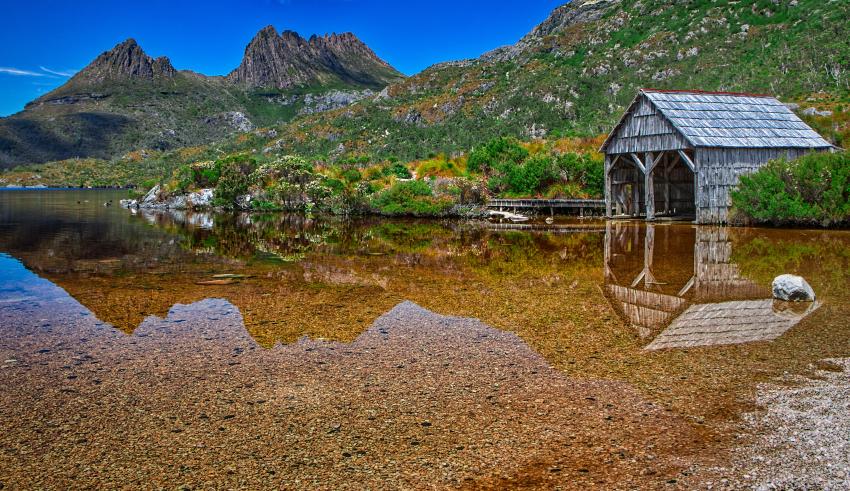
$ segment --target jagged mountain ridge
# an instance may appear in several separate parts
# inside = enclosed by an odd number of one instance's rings
[[[382,60],[352,33],[314,36],[306,40],[290,30],[279,36],[273,27],[266,27],[252,40],[240,65],[228,76],[207,76],[189,71],[175,69],[167,57],[152,58],[134,39],[128,39],[96,57],[91,63],[58,88],[29,103],[22,112],[0,120],[0,169],[20,164],[80,157],[111,158],[131,150],[146,148],[161,149],[199,145],[222,139],[229,134],[288,120],[302,112],[312,113],[349,104],[404,76]]]
[[[175,76],[177,72],[167,57],[152,58],[146,54],[134,39],[130,38],[101,54],[87,66],[72,78],[70,82],[93,81],[102,81],[106,79],[127,77],[141,79],[170,78]]]
[[[296,86],[314,84],[326,85],[336,82],[370,88],[381,88],[404,77],[379,57],[352,33],[313,36],[308,40],[293,31],[284,31],[279,36],[274,26],[268,26],[260,31],[247,47],[241,64],[226,77],[230,81],[252,87],[271,87],[286,89]]]

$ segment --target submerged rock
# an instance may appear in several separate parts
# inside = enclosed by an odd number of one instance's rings
[[[795,275],[785,274],[775,278],[772,285],[773,294],[775,299],[786,301],[806,301],[811,302],[815,300],[816,296],[814,291],[804,278]]]

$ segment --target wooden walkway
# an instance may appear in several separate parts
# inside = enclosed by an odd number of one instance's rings
[[[577,199],[493,199],[486,204],[487,208],[502,211],[512,210],[543,211],[547,211],[551,214],[569,212],[575,213],[580,215],[599,216],[604,216],[605,212],[605,200]]]
[[[590,225],[584,226],[575,224],[573,225],[556,225],[540,224],[518,223],[489,223],[486,229],[494,231],[518,231],[541,232],[559,234],[588,233],[600,233],[604,234],[606,231],[605,225]]]

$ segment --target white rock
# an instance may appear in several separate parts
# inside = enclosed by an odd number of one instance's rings
[[[774,298],[785,301],[814,301],[816,298],[815,292],[805,279],[799,276],[785,274],[775,278],[772,285],[772,289]]]
[[[123,199],[119,202],[121,207],[129,209],[133,209],[138,207],[138,201],[134,199]]]
[[[158,199],[158,195],[160,190],[160,186],[156,185],[144,196],[141,202],[144,203],[153,203]]]
[[[189,194],[187,198],[187,203],[190,207],[195,208],[203,208],[211,206],[214,194],[212,189],[202,189],[202,190]]]

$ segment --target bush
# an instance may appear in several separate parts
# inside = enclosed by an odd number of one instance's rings
[[[519,164],[528,157],[529,152],[524,148],[513,138],[501,137],[490,141],[485,145],[476,149],[470,154],[467,165],[469,170],[473,172],[480,172],[488,174],[494,169],[503,169],[510,166]]]
[[[553,165],[551,157],[544,155],[535,155],[525,160],[523,163],[510,166],[505,169],[504,190],[513,195],[531,195],[536,194],[539,190],[555,180],[558,176],[555,168]]]
[[[242,155],[239,155],[226,158],[216,162],[216,167],[221,171],[215,189],[215,197],[214,204],[228,208],[234,207],[238,197],[247,193],[252,181],[252,175],[256,166],[256,162],[254,158]]]
[[[408,168],[403,164],[396,161],[391,163],[392,164],[385,168],[385,175],[391,175],[403,179],[408,179],[412,178],[412,174]]]
[[[736,220],[775,225],[817,225],[825,227],[850,224],[850,154],[842,152],[833,154],[827,153],[812,153],[793,161],[783,160],[772,161],[755,173],[741,178],[739,186],[732,192],[733,216]]]
[[[410,181],[398,182],[389,188],[378,194],[372,199],[372,207],[381,214],[390,215],[437,216],[445,214],[452,205],[451,200],[435,198],[433,192],[427,182],[416,180]]]
[[[566,182],[579,185],[587,195],[600,197],[603,194],[604,182],[604,164],[601,158],[593,158],[590,154],[586,154],[569,152],[558,156],[555,163],[561,178]]]

